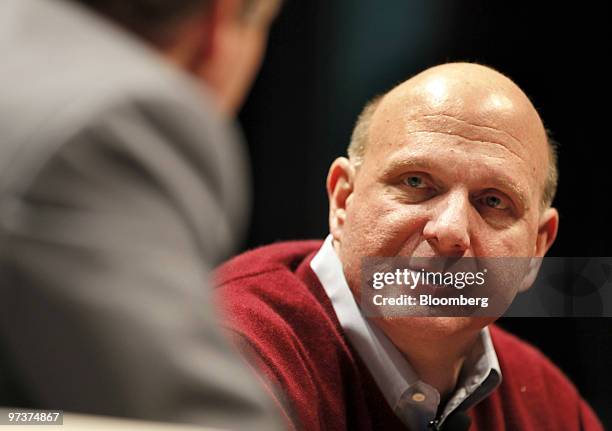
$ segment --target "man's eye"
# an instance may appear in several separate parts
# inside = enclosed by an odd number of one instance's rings
[[[423,180],[420,176],[410,176],[405,179],[405,183],[409,186],[415,188],[422,188],[426,187],[426,185]]]
[[[493,195],[488,195],[483,198],[483,201],[485,205],[491,208],[501,210],[507,209],[509,207],[507,203],[504,200],[497,196]]]
[[[401,196],[404,202],[411,204],[419,203],[427,200],[433,197],[437,194],[437,189],[431,179],[426,174],[412,173],[408,173],[401,178]]]

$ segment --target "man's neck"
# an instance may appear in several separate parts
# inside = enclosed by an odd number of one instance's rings
[[[453,393],[456,387],[461,371],[466,359],[476,343],[479,336],[479,330],[474,329],[466,330],[448,337],[423,337],[423,331],[419,331],[419,336],[407,336],[403,330],[401,335],[397,335],[392,326],[387,326],[384,321],[376,323],[404,356],[421,380],[437,389],[441,397],[441,405],[444,405]]]

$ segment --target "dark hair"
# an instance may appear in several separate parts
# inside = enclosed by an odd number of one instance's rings
[[[177,24],[194,13],[201,11],[210,4],[212,0],[72,0],[91,8],[112,20],[154,43],[162,43],[170,37]]]

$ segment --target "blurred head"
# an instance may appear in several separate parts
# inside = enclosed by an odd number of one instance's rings
[[[541,120],[525,94],[510,80],[492,69],[475,64],[457,63],[431,68],[399,85],[367,107],[360,117],[347,158],[338,158],[330,168],[327,185],[330,202],[330,229],[349,284],[356,295],[360,281],[360,261],[363,256],[468,257],[543,256],[556,238],[559,214],[551,205],[556,185],[555,157]],[[438,320],[443,329],[455,325],[470,325],[469,319]]]
[[[213,92],[222,110],[233,116],[241,105],[250,88],[263,57],[269,28],[278,11],[281,0],[74,0],[91,7],[146,40],[168,59],[197,78]]]

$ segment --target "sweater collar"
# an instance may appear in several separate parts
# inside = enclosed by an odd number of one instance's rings
[[[434,387],[420,380],[410,364],[382,331],[363,316],[346,281],[341,263],[332,244],[332,237],[330,234],[310,263],[311,268],[319,280],[331,302],[338,319],[348,339],[366,365],[386,400],[398,417],[411,429],[425,429],[430,421],[437,419],[440,424],[455,410],[465,411],[492,393],[501,382],[501,371],[488,328],[482,330],[477,343],[466,361],[456,390],[444,407],[439,418],[435,418],[440,402],[440,395]]]

